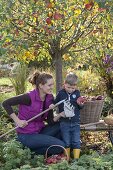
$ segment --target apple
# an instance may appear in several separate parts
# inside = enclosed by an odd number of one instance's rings
[[[46,23],[49,25],[52,24],[51,19],[52,18],[47,17],[46,19]]]
[[[55,20],[60,20],[62,17],[63,16],[59,13],[55,12],[54,17]]]
[[[98,8],[99,13],[100,12],[103,12],[107,10],[104,8]]]
[[[88,10],[89,10],[93,7],[94,3],[92,2],[85,4],[85,8]]]
[[[61,160],[61,155],[57,155],[57,160]]]
[[[48,2],[50,3],[47,3],[46,7],[49,8],[53,8],[54,7],[54,3]]]
[[[51,164],[53,159],[52,158],[48,158],[46,161],[47,164]]]
[[[23,25],[24,23],[24,21],[23,20],[19,20],[18,23],[19,25]]]
[[[84,96],[80,96],[77,100],[78,105],[79,103],[83,104],[86,100],[86,97]]]
[[[35,28],[34,30],[33,27],[31,31],[32,33],[36,33],[37,32]]]
[[[53,164],[56,164],[57,162],[56,158],[55,160],[54,158],[52,161]]]
[[[91,96],[91,101],[95,101],[96,99],[96,97],[94,95],[92,98]]]
[[[103,96],[99,95],[96,97],[96,100],[102,100],[103,98]]]

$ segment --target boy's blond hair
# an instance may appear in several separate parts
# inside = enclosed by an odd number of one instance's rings
[[[76,84],[78,80],[77,74],[76,76],[75,74],[71,72],[67,74],[64,82],[70,85],[76,85]]]

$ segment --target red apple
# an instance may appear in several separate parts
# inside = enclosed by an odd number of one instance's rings
[[[94,95],[92,98],[91,96],[91,101],[95,101],[96,99],[96,97]]]
[[[19,20],[18,23],[19,25],[23,25],[24,23],[24,21],[23,20]]]
[[[52,8],[53,6],[54,5],[50,2],[48,3],[47,3],[46,7],[48,8]]]
[[[85,4],[85,8],[88,10],[89,10],[93,7],[94,3],[92,2]]]
[[[48,25],[52,24],[51,20],[52,19],[48,17],[47,19],[46,17],[46,22]]]
[[[48,158],[46,161],[47,164],[51,164],[52,162],[52,158]]]
[[[102,100],[103,98],[103,96],[99,95],[96,97],[96,100]]]
[[[55,12],[54,17],[55,20],[60,20],[62,17],[63,16],[59,13]]]
[[[57,160],[61,160],[61,155],[58,155],[57,158]]]
[[[86,97],[84,96],[80,96],[77,100],[78,105],[80,103],[84,103],[86,101]]]
[[[104,8],[98,8],[99,13],[100,12],[103,12],[107,10]]]

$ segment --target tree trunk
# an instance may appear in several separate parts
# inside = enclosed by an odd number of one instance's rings
[[[56,92],[57,94],[59,90],[60,90],[62,86],[62,57],[61,53],[57,51],[55,54],[55,67],[56,81]]]

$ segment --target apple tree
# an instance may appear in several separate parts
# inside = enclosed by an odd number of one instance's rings
[[[9,0],[7,1],[1,1],[0,10],[2,14],[1,21],[1,31],[0,35],[1,43],[0,41],[1,47],[1,55],[13,56],[23,60],[29,61],[37,59],[38,61],[42,60],[47,59],[52,62],[55,66],[56,78],[56,90],[58,91],[62,84],[62,67],[63,59],[68,55],[73,55],[72,50],[79,51],[83,51],[84,49],[88,49],[96,45],[95,36],[91,37],[91,33],[94,32],[96,27],[100,28],[102,22],[105,18],[107,14],[105,13],[109,11],[109,7],[107,10],[98,5],[100,4],[95,0],[85,0],[81,1],[77,0],[32,0]]]
[[[106,17],[102,20],[101,25],[96,25],[94,29],[90,35],[91,36],[90,39],[92,39],[94,46],[93,46],[90,48],[82,51],[78,51],[76,54],[77,62],[81,62],[82,64],[89,65],[93,72],[95,71],[99,74],[103,81],[107,96],[108,95],[112,100],[113,98],[113,44],[113,36],[112,38],[113,28],[112,24],[113,20],[113,11],[111,7],[111,9],[110,11],[106,13]],[[107,9],[109,6],[107,5],[110,5],[112,7],[112,4],[106,4],[105,4],[103,9]],[[84,55],[84,59],[83,57]],[[101,87],[101,84],[100,85]]]

